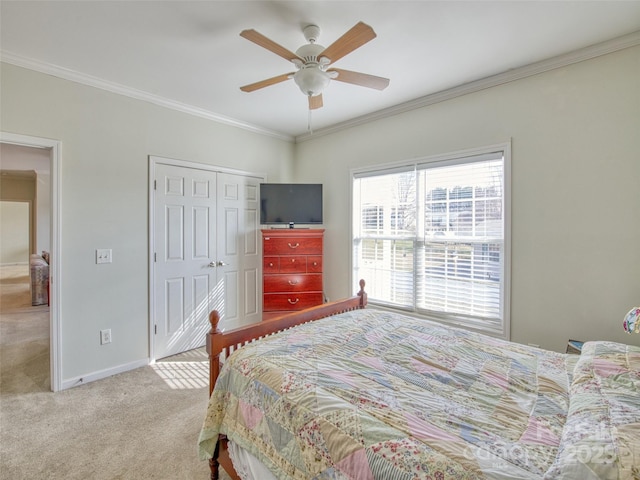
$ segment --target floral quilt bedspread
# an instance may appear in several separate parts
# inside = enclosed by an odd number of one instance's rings
[[[199,452],[202,459],[211,458],[219,432],[257,457],[281,479],[524,479],[543,478],[550,468],[565,468],[556,461],[569,409],[569,393],[576,356],[545,351],[393,313],[364,309],[306,324],[243,347],[227,359],[214,389],[199,440]]]

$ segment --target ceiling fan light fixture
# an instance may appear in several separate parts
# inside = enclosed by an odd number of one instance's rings
[[[325,48],[318,44],[306,44],[301,47],[296,51],[296,55],[302,59],[305,64],[315,64],[319,63],[317,56],[325,50]]]
[[[321,31],[317,25],[307,25],[303,30],[304,35],[309,43],[298,48],[295,53],[271,40],[253,29],[243,30],[239,35],[294,64],[298,71],[281,75],[240,87],[243,92],[251,92],[269,86],[274,85],[293,78],[295,82],[304,95],[308,97],[309,111],[323,107],[323,100],[322,93],[332,79],[345,83],[381,90],[387,87],[389,83],[389,79],[343,69],[327,68],[337,61],[376,37],[374,30],[369,25],[359,22],[326,48],[316,43]]]
[[[308,96],[315,96],[321,94],[324,89],[330,83],[330,76],[319,68],[317,67],[307,67],[296,72],[293,77],[295,82],[303,93]]]

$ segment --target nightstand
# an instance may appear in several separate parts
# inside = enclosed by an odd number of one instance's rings
[[[582,347],[584,343],[585,342],[577,340],[573,340],[569,339],[567,344],[566,353],[571,354],[581,354],[582,348]]]

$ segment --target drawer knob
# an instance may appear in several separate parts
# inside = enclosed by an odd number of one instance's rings
[[[297,298],[294,300],[288,299],[288,302],[292,305],[294,305],[298,303],[299,301],[299,299]]]
[[[296,280],[289,280],[288,283],[293,286],[293,285],[297,285],[298,283],[298,281]]]
[[[296,259],[291,259],[291,263],[295,263],[296,261]]]
[[[274,265],[271,261],[269,264],[270,267],[273,267]]]
[[[317,266],[319,264],[317,262],[313,262],[313,266]]]
[[[288,243],[288,246],[293,249],[297,248],[299,245],[299,243],[297,243],[293,245],[290,243]]]

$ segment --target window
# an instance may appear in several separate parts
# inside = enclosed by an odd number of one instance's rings
[[[444,321],[471,327],[508,338],[508,280],[509,236],[507,226],[508,199],[509,145],[482,150],[446,156],[383,169],[353,172],[353,277],[366,279],[369,299],[372,303],[409,310]]]

